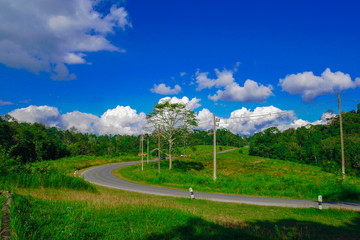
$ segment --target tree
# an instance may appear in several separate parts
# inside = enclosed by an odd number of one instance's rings
[[[169,169],[172,169],[172,153],[174,144],[177,139],[175,134],[182,132],[191,132],[194,128],[198,126],[198,121],[196,118],[194,111],[188,109],[185,104],[175,103],[171,103],[168,101],[164,101],[154,106],[153,112],[149,113],[146,118],[148,123],[147,128],[154,132],[161,128],[161,137],[165,139],[168,143]]]

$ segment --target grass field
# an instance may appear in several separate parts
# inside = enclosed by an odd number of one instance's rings
[[[20,190],[14,198],[14,203],[11,209],[14,239],[356,239],[360,234],[360,212],[334,210],[298,209],[271,207],[266,207],[226,203],[220,203],[202,200],[192,200],[187,199],[155,196],[113,190],[99,187],[95,193],[81,191],[54,189],[46,189]]]
[[[139,160],[139,156],[129,155],[115,157],[107,156],[85,156],[81,155],[81,156],[61,158],[61,159],[50,161],[45,161],[32,164],[34,168],[35,167],[41,167],[46,166],[59,168],[64,170],[69,173],[73,173],[74,171],[100,165],[115,163],[119,162],[134,161]]]
[[[11,224],[13,239],[153,239],[357,239],[360,234],[360,212],[333,210],[303,209],[255,206],[240,204],[226,203],[147,195],[110,189],[96,186],[94,192],[90,189],[81,191],[67,188],[44,187],[40,188],[14,188],[14,201],[11,207]],[[282,169],[283,176],[288,176],[290,170],[305,171],[308,175],[310,170],[304,166],[297,166],[285,161],[284,166],[278,160],[264,159],[257,159],[247,156],[244,148],[245,154],[239,154],[239,150],[218,156],[219,179],[224,178],[233,178],[240,169],[246,169],[249,177],[260,169],[264,171],[276,171],[273,169],[287,166],[289,169]],[[204,173],[212,175],[211,145],[203,148],[202,156],[196,156],[175,160],[174,169],[169,176],[174,173],[186,176],[190,172],[204,179]],[[85,167],[136,159],[125,159],[77,157],[72,159],[63,159],[50,163],[51,167],[56,166],[68,172]],[[155,162],[153,168],[148,168],[153,164],[145,165],[150,175],[153,170],[158,170]],[[165,160],[162,164],[162,174],[167,172],[168,166]],[[42,168],[49,163],[40,163],[37,167]],[[243,166],[235,168],[231,165],[236,163],[240,166],[239,161]],[[248,167],[248,163],[252,163],[256,166]],[[206,182],[202,182],[204,188],[206,190]],[[133,173],[138,173],[135,166]],[[260,162],[262,167],[258,168]],[[257,180],[257,175],[253,179]]]
[[[120,169],[118,176],[138,182],[153,185],[157,185],[174,188],[185,189],[192,187],[195,191],[214,192],[219,192],[244,195],[276,197],[281,198],[308,199],[316,200],[318,195],[322,195],[325,201],[360,201],[360,179],[353,177],[347,177],[343,183],[341,177],[324,171],[319,167],[312,166],[285,161],[259,157],[249,156],[246,148],[217,155],[217,180],[213,182],[213,158],[211,154],[176,159],[173,163],[173,170],[169,171],[167,161],[162,162],[161,174],[157,173],[157,163],[150,163],[145,166],[143,173],[137,165]]]

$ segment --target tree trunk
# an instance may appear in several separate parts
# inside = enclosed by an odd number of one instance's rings
[[[172,142],[170,142],[169,145],[169,168],[171,171],[172,167],[172,154],[171,156],[172,148]]]

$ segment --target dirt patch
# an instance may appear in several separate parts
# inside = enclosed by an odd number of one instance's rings
[[[0,239],[3,240],[7,240],[11,239],[10,220],[10,214],[9,209],[10,211],[10,205],[12,201],[12,196],[11,192],[7,191],[1,191],[0,189],[0,194],[6,197],[7,199],[5,203],[2,207],[3,214],[1,218],[1,226]]]
[[[265,161],[266,160],[260,160],[252,162],[253,164],[257,164]]]

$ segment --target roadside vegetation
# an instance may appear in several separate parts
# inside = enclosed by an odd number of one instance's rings
[[[351,211],[303,209],[254,206],[241,204],[221,203],[208,201],[146,195],[97,187],[97,193],[70,190],[52,189],[19,189],[19,193],[14,196],[14,203],[11,208],[13,233],[14,239],[356,239],[360,233],[360,213]]]
[[[213,181],[213,158],[212,154],[203,155],[177,159],[173,163],[174,167],[172,171],[167,170],[167,162],[163,161],[160,175],[157,171],[157,166],[154,162],[144,166],[144,172],[136,165],[131,166],[124,168],[118,170],[119,175],[126,179],[147,184],[184,189],[191,187],[196,191],[213,192],[218,192],[243,195],[316,200],[318,195],[322,195],[325,201],[360,201],[360,179],[356,177],[350,177],[349,175],[343,183],[340,175],[325,172],[321,167],[312,166],[292,162],[253,156],[249,156],[247,147],[226,153],[217,155],[217,180]]]
[[[339,119],[340,118],[336,117],[328,120],[329,124],[325,125],[310,125],[296,129],[291,129],[281,132],[275,127],[267,129],[263,132],[258,133],[252,136],[250,140],[250,155],[279,159],[321,167],[326,171],[334,173],[338,173],[341,168],[340,126]],[[344,149],[345,159],[345,171],[347,176],[356,176],[360,177],[360,103],[357,111],[350,111],[343,114]]]
[[[0,190],[12,190],[14,200],[10,207],[12,238],[20,240],[26,239],[356,239],[360,234],[360,212],[335,210],[300,209],[256,206],[146,195],[109,189],[92,185],[79,176],[74,176],[74,171],[109,163],[139,160],[140,136],[98,136],[91,134],[83,134],[74,129],[64,130],[46,127],[42,124],[19,123],[7,116],[1,116],[0,121]],[[184,189],[191,187],[196,191],[217,192],[257,196],[264,196],[315,200],[318,195],[323,195],[325,201],[332,200],[360,201],[360,181],[357,176],[357,148],[359,144],[354,134],[348,155],[352,157],[350,175],[342,182],[336,155],[330,154],[315,155],[315,160],[322,163],[329,161],[334,171],[330,171],[321,164],[314,164],[311,160],[299,161],[294,156],[284,161],[269,158],[275,148],[271,139],[275,138],[285,146],[286,141],[297,141],[295,146],[307,148],[297,136],[305,136],[303,129],[289,138],[277,138],[273,131],[265,132],[266,139],[260,134],[250,138],[234,134],[225,129],[217,129],[217,152],[234,148],[240,148],[217,156],[217,181],[212,180],[212,144],[213,138],[212,131],[180,131],[176,132],[173,137],[177,140],[173,143],[161,136],[161,157],[187,155],[173,160],[172,170],[169,170],[169,160],[161,161],[161,174],[158,173],[158,163],[145,163],[143,173],[138,165],[122,169],[119,174],[128,179],[149,184]],[[331,138],[319,140],[322,144],[314,145],[317,152],[336,151],[336,139]],[[145,135],[145,142],[149,139],[152,158],[157,156],[157,135]],[[336,132],[336,119],[328,127],[328,132]],[[299,154],[304,158],[311,155],[291,150],[291,154]],[[255,141],[264,145],[264,156]],[[250,142],[250,153],[256,156],[249,156],[249,148],[241,148]],[[0,196],[0,204],[4,204],[5,198]],[[353,132],[360,130],[354,126]]]
[[[3,211],[3,207],[1,207],[5,204],[6,200],[6,197],[0,194],[0,230],[1,232],[2,221],[2,217],[4,213]]]

